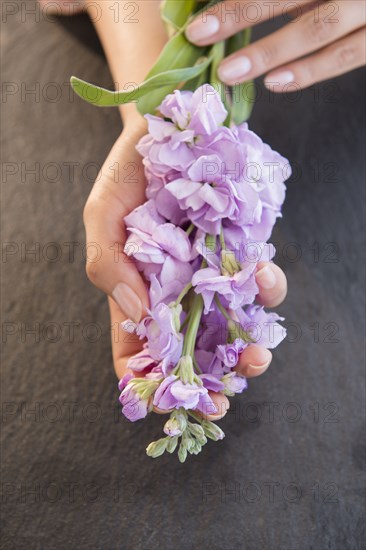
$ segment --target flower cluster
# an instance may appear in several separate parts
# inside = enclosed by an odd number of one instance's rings
[[[142,351],[128,361],[129,373],[120,382],[122,413],[132,421],[144,418],[151,410],[170,411],[170,417],[163,428],[166,436],[150,444],[147,449],[148,456],[156,457],[178,448],[179,460],[184,461],[188,453],[197,454],[208,439],[220,440],[225,435],[214,422],[202,419],[220,414],[213,399],[213,391],[232,396],[246,389],[248,381],[234,370],[240,354],[253,342],[273,349],[285,336],[285,329],[277,322],[282,319],[275,313],[266,313],[262,307],[254,304],[258,289],[255,278],[258,261],[273,259],[275,248],[267,243],[285,198],[284,180],[290,175],[288,161],[268,146],[245,124],[238,126],[227,124],[228,114],[219,94],[207,83],[194,91],[177,91],[167,96],[160,106],[157,116],[147,114],[148,134],[141,139],[137,148],[143,159],[147,181],[146,202],[124,218],[129,234],[125,247],[125,253],[135,258],[138,267],[150,284],[150,309],[144,319],[135,326],[129,319],[122,327],[134,331],[144,342]]]

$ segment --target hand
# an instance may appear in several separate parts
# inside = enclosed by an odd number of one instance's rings
[[[364,65],[366,61],[365,37],[366,4],[365,0],[345,0],[331,1],[297,0],[297,11],[293,2],[289,4],[295,13],[295,19],[279,30],[253,43],[231,55],[221,62],[218,69],[218,76],[225,84],[232,85],[253,79],[266,73],[265,85],[274,92],[294,91],[293,86],[285,87],[290,83],[294,83],[299,88],[305,88],[313,84],[342,74]],[[248,27],[274,17],[282,15],[288,20],[284,3],[278,2],[261,4],[250,0],[226,0],[209,8],[201,14],[187,27],[186,34],[188,39],[195,44],[202,46],[210,45],[225,39]],[[253,15],[257,9],[258,16]]]
[[[100,257],[99,261],[88,261],[86,268],[89,280],[108,295],[110,309],[112,332],[112,348],[115,371],[119,379],[126,373],[128,358],[140,351],[142,343],[121,329],[121,322],[129,318],[137,322],[145,315],[149,302],[146,286],[135,266],[123,252],[126,234],[123,218],[137,206],[145,201],[145,182],[141,158],[135,149],[136,144],[146,131],[145,123],[140,122],[133,125],[133,130],[125,129],[117,141],[102,168],[85,207],[84,219],[88,244],[97,243]],[[260,290],[258,302],[268,307],[276,307],[286,296],[287,286],[285,275],[279,267],[270,262],[260,262],[257,269],[256,280]],[[247,377],[258,376],[267,370],[272,358],[271,351],[253,343],[245,349],[236,368],[238,372]],[[215,415],[210,415],[206,418],[217,420],[226,414],[228,399],[222,394],[210,393],[219,412]],[[166,413],[155,408],[155,412]]]
[[[99,256],[96,262],[91,256],[87,258],[86,271],[90,281],[109,296],[112,326],[114,361],[117,374],[121,377],[123,370],[120,359],[125,355],[131,355],[140,349],[140,341],[131,342],[131,337],[119,327],[120,322],[129,318],[136,322],[140,320],[149,305],[149,300],[146,286],[134,264],[123,252],[126,236],[124,217],[136,207],[145,201],[145,180],[141,156],[136,151],[136,144],[147,131],[146,122],[137,114],[117,140],[101,169],[84,209],[84,220],[88,249],[92,250],[96,247]]]

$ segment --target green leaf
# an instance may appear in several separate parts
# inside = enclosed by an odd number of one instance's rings
[[[217,72],[218,67],[225,55],[225,41],[221,41],[213,45],[210,51],[210,55],[214,58],[210,67],[210,83],[214,88],[220,95],[222,101],[229,114],[228,114],[227,118],[224,123],[225,125],[229,126],[230,118],[230,100],[228,103],[228,88],[219,78]]]
[[[218,78],[217,71],[218,66],[224,57],[225,53],[225,42],[221,41],[213,45],[211,49],[212,58],[213,58],[212,64],[210,72],[210,81],[213,86],[221,83],[220,79]]]
[[[211,60],[203,57],[203,60],[196,66],[170,70],[156,75],[150,78],[132,90],[126,91],[111,91],[94,85],[84,81],[76,77],[71,77],[71,85],[76,94],[88,102],[98,106],[115,106],[137,100],[152,91],[168,85],[174,89],[177,84],[183,81],[189,80],[196,77],[207,68]]]
[[[248,121],[251,115],[253,108],[255,100],[255,89],[253,81],[250,81],[234,86],[232,92],[232,98],[231,121],[238,125],[244,122]]]
[[[238,85],[231,87],[232,94],[231,121],[236,124],[240,124],[248,120],[252,111],[255,98],[255,91],[252,80]],[[236,34],[228,41],[227,50],[227,55],[230,55],[249,44],[251,36],[251,29],[249,28]]]
[[[170,39],[168,43],[166,44],[157,61],[146,77],[148,79],[160,73],[167,71],[167,69],[172,70],[183,68],[193,67],[202,56],[207,55],[208,49],[196,46],[192,44],[186,39],[183,31],[180,31]],[[138,105],[138,109],[141,114],[154,113],[157,107],[169,93],[171,93],[176,89],[178,82],[172,84],[166,83],[167,85],[155,90],[147,96],[140,100]],[[200,75],[201,71],[194,76],[189,78],[182,78],[179,82],[185,82]]]
[[[176,30],[180,30],[185,24],[190,16],[193,12],[196,6],[196,0],[165,0],[162,4],[161,14],[162,18],[167,24],[172,26]]]

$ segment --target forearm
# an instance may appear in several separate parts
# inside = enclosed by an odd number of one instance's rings
[[[99,4],[101,17],[94,21],[94,25],[101,40],[116,87],[123,88],[124,84],[131,83],[138,84],[143,81],[146,75],[157,59],[167,40],[167,35],[160,14],[160,0],[124,1],[120,0],[117,18],[116,0],[84,0],[91,14],[95,15],[95,5]],[[135,125],[140,118],[135,102],[120,106],[120,110],[124,126]],[[123,7],[128,4],[136,6],[136,13],[130,17],[131,9],[125,11]]]

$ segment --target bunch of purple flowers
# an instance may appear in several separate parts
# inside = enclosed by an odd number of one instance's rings
[[[146,317],[136,325],[129,320],[122,324],[126,331],[133,331],[145,342],[142,351],[128,361],[129,372],[119,383],[122,412],[131,422],[143,418],[154,408],[170,412],[170,417],[164,427],[165,436],[147,446],[147,455],[154,457],[175,450],[179,443],[178,456],[182,463],[188,454],[198,454],[208,438],[218,440],[224,437],[223,431],[213,422],[204,418],[218,413],[210,392],[220,392],[228,396],[243,392],[247,387],[247,380],[234,370],[240,354],[251,342],[261,344],[268,348],[275,348],[287,334],[278,321],[283,319],[254,304],[258,291],[255,276],[258,261],[272,260],[275,252],[273,245],[267,243],[285,198],[285,180],[291,175],[288,161],[268,146],[244,124],[227,126],[228,114],[219,93],[206,83],[195,91],[176,91],[165,98],[158,110],[159,116],[146,115],[149,133],[141,139],[137,148],[143,159],[147,181],[147,202],[124,218],[129,233],[124,252],[135,259],[137,266],[149,282],[150,308]]]

